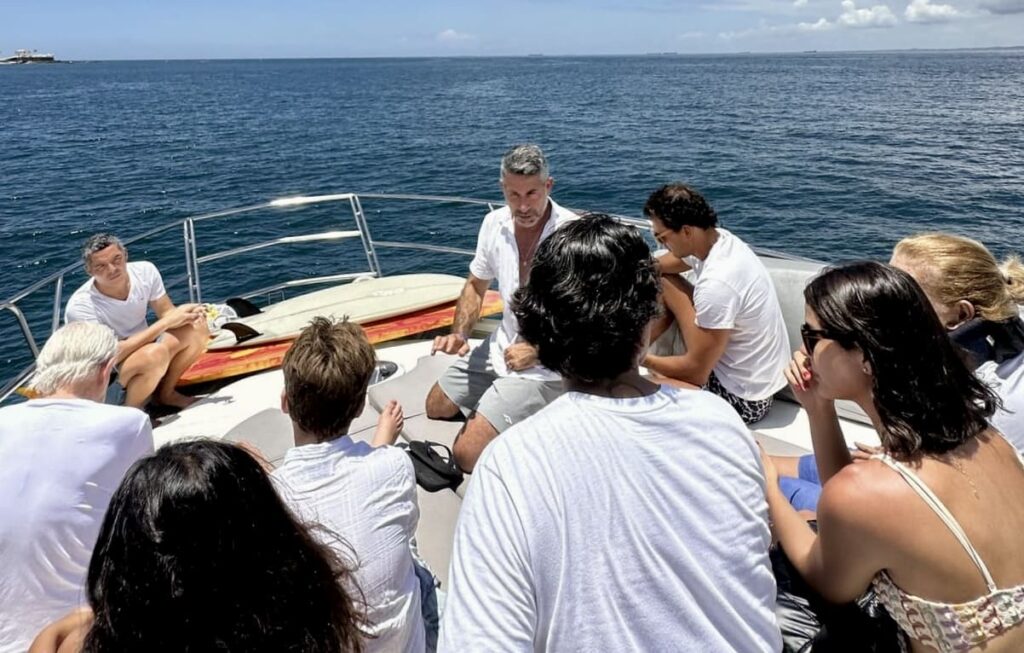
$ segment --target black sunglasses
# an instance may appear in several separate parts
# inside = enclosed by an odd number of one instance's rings
[[[826,329],[814,329],[805,323],[800,326],[801,338],[808,356],[813,355],[815,348],[819,341],[824,339],[835,340],[839,340],[834,333]]]

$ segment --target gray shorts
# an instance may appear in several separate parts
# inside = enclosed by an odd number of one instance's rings
[[[467,416],[474,411],[484,416],[499,433],[532,415],[563,393],[562,380],[543,381],[513,376],[498,376],[489,360],[489,341],[485,341],[466,357],[458,360],[448,368],[438,381],[439,386],[451,401],[460,407]]]

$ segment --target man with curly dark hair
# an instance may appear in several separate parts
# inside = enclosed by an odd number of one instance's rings
[[[775,584],[767,555],[770,542],[763,477],[756,443],[734,410],[724,400],[708,392],[657,385],[639,374],[639,361],[647,347],[650,321],[658,312],[659,279],[647,245],[637,230],[599,214],[566,224],[544,241],[536,254],[528,284],[517,291],[512,306],[523,336],[536,346],[541,364],[562,375],[567,392],[535,415],[509,428],[484,450],[461,509],[452,556],[449,593],[441,638],[441,651],[628,650],[736,651],[747,653],[782,650],[774,612]]]
[[[686,347],[685,354],[672,356],[648,355],[643,362],[644,367],[673,382],[703,387],[727,400],[747,423],[759,421],[769,412],[774,393],[786,386],[783,376],[789,353],[788,337],[779,302],[768,271],[755,254],[741,239],[719,226],[716,212],[699,192],[685,184],[675,183],[661,187],[651,195],[644,207],[656,240],[670,251],[660,259],[665,318],[655,325],[652,337],[656,338],[676,322]],[[693,285],[677,273],[693,270]]]

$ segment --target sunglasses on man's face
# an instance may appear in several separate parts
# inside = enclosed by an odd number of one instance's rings
[[[808,356],[813,355],[815,347],[817,346],[818,342],[824,339],[832,340],[836,339],[830,331],[823,329],[814,329],[805,323],[800,326],[801,338]]]

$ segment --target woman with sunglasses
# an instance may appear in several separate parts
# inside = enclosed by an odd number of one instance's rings
[[[773,462],[765,455],[769,507],[775,533],[791,562],[810,586],[834,602],[851,602],[872,586],[909,641],[911,651],[972,651],[983,645],[988,653],[1024,650],[1024,558],[1020,554],[1020,533],[1024,531],[1024,463],[1015,449],[987,422],[999,403],[997,397],[965,365],[920,287],[906,272],[878,263],[860,262],[827,270],[806,287],[805,349],[796,353],[785,375],[807,412],[824,489],[818,509],[818,534],[814,533],[781,492]],[[833,405],[838,398],[855,401],[870,418],[881,440],[880,451],[864,462],[853,465]]]
[[[991,422],[1019,451],[1024,452],[1024,323],[1020,316],[1020,304],[1024,302],[1024,265],[1013,256],[1001,265],[984,245],[972,239],[943,233],[925,233],[903,239],[895,247],[890,264],[907,272],[918,282],[951,339],[967,356],[969,367],[1001,398],[1002,406],[991,418]],[[799,458],[774,457],[785,490],[796,507],[814,512],[820,494],[820,482],[814,457],[810,455]],[[810,332],[805,335],[805,348],[810,350],[807,343],[816,339],[816,334]]]

